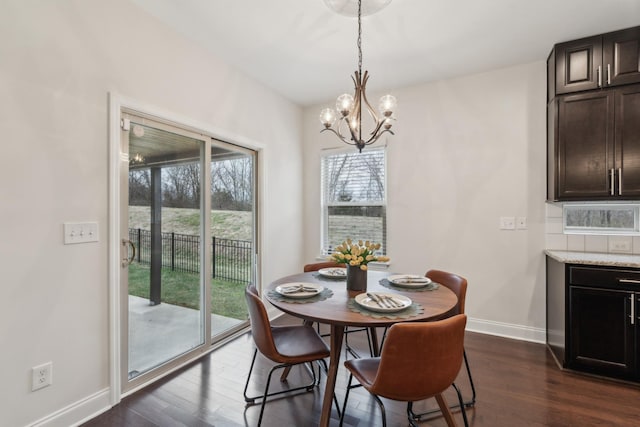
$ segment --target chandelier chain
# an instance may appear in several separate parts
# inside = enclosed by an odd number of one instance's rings
[[[358,0],[358,35],[357,44],[359,57],[358,64],[358,70],[361,75],[362,73],[362,57],[361,36],[361,4],[362,0]]]

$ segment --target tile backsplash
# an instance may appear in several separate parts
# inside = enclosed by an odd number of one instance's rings
[[[563,234],[563,213],[562,206],[546,202],[546,249],[585,252],[609,253],[640,254],[640,236],[598,235],[589,235],[567,234]]]

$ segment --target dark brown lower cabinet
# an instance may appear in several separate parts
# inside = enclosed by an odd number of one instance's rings
[[[569,324],[570,330],[570,341],[567,367],[572,369],[625,379],[634,379],[636,367],[635,358],[635,326],[630,318],[631,304],[635,304],[636,297],[633,292],[626,291],[574,286],[570,286],[569,290],[570,314]]]
[[[547,256],[547,345],[561,366],[568,369],[636,382],[640,381],[640,270],[633,268],[567,264]]]

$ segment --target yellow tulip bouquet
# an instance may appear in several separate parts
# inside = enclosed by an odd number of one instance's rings
[[[360,240],[356,243],[349,238],[335,249],[336,251],[331,255],[330,259],[337,262],[347,264],[351,266],[359,266],[361,270],[367,270],[367,264],[370,262],[386,262],[390,260],[389,256],[375,255],[375,251],[379,250],[382,244],[378,243],[373,243],[368,241],[364,242]]]

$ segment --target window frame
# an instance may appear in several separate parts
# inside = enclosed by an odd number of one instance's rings
[[[640,235],[640,204],[630,203],[584,203],[580,204],[563,204],[563,234],[593,235],[619,235],[636,236]],[[634,226],[631,228],[617,228],[595,227],[570,226],[567,224],[569,211],[576,211],[589,210],[592,209],[615,210],[633,210],[634,220]]]
[[[384,210],[383,231],[382,229],[383,242],[375,242],[382,244],[382,251],[379,255],[388,255],[387,243],[388,239],[387,233],[388,229],[387,224],[388,206],[387,202],[388,198],[388,180],[387,175],[388,169],[387,148],[385,144],[384,146],[374,146],[360,153],[349,148],[329,149],[322,153],[320,157],[320,189],[321,207],[320,252],[321,256],[330,255],[330,251],[326,250],[329,246],[329,207],[382,207]],[[344,155],[365,155],[372,151],[381,151],[383,160],[383,195],[382,200],[373,202],[339,202],[329,203],[327,199],[327,192],[325,188],[325,160],[330,157]],[[352,236],[355,239],[360,237]]]

